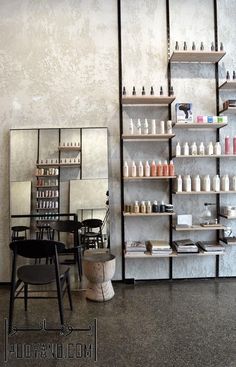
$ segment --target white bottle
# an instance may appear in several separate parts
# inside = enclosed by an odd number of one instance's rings
[[[209,155],[213,155],[214,151],[213,143],[211,142],[210,141],[207,147],[207,154]]]
[[[216,142],[214,146],[214,154],[217,155],[221,155],[221,146],[220,142]]]
[[[165,125],[164,121],[161,121],[160,124],[160,134],[165,134]]]
[[[181,154],[181,147],[179,141],[176,146],[176,156],[180,156]]]
[[[183,154],[186,156],[190,155],[189,154],[189,146],[187,142],[184,144],[183,150],[184,150]]]
[[[135,163],[133,160],[132,164],[132,168],[131,173],[132,177],[136,177],[137,175],[137,168]]]
[[[149,132],[149,125],[147,120],[145,117],[144,128],[144,133],[146,136]]]
[[[225,174],[222,178],[221,183],[221,187],[222,191],[229,191],[229,178],[228,173],[226,176]]]
[[[199,175],[196,175],[193,179],[193,186],[192,184],[193,188],[193,191],[198,192],[202,191],[201,190],[201,180]]]
[[[146,211],[147,213],[151,213],[152,212],[152,208],[151,201],[147,201],[146,207]]]
[[[146,206],[145,201],[141,201],[140,210],[141,213],[146,213]]]
[[[219,175],[215,175],[213,178],[212,187],[213,191],[218,192],[220,191],[220,179]]]
[[[150,177],[150,166],[148,161],[146,161],[145,168],[145,175],[146,177]]]
[[[236,176],[233,176],[232,179],[232,190],[235,191],[236,191]]]
[[[176,191],[178,192],[182,192],[182,179],[181,175],[178,175],[177,179],[176,180]]]
[[[211,182],[210,177],[211,176],[207,175],[203,177],[203,191],[209,192],[211,188]]]
[[[129,169],[127,161],[125,161],[123,167],[123,177],[129,177]]]
[[[202,141],[199,146],[199,155],[205,155],[205,147]]]
[[[167,129],[167,134],[172,134],[172,121],[170,120],[168,120],[166,124],[167,128],[166,131]]]
[[[155,135],[156,133],[156,123],[155,119],[152,119],[151,132],[151,134]]]
[[[137,126],[138,134],[141,135],[142,134],[141,125],[141,121],[142,120],[138,119]]]
[[[187,192],[191,192],[192,188],[191,185],[192,187],[191,183],[191,179],[190,175],[186,175],[184,178],[184,190]]]
[[[130,135],[133,135],[134,133],[134,126],[132,118],[130,120],[129,127],[129,131]]]
[[[138,168],[138,175],[139,177],[143,177],[144,175],[144,168],[142,163],[140,160]]]
[[[197,146],[196,142],[193,142],[191,145],[190,150],[190,154],[193,155],[197,155]]]

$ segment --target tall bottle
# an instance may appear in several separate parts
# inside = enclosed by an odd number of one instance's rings
[[[140,212],[139,203],[138,201],[135,201],[134,208],[133,209],[134,213],[139,213]]]
[[[169,174],[170,176],[174,176],[175,174],[175,169],[173,161],[174,160],[170,160],[169,169]]]
[[[163,176],[169,176],[169,167],[167,162],[165,159],[163,166]]]
[[[140,210],[141,213],[146,213],[146,206],[145,201],[141,201]]]
[[[177,179],[176,180],[176,191],[178,192],[182,192],[182,185],[183,187],[182,183],[182,179],[181,175],[178,175]]]
[[[167,134],[172,134],[172,121],[170,120],[168,120],[166,126],[167,124]]]
[[[133,135],[134,133],[134,127],[133,120],[131,117],[129,125],[129,131],[130,135]]]
[[[143,177],[144,175],[144,168],[142,162],[142,161],[139,162],[138,171],[138,175],[139,177]]]
[[[187,156],[189,155],[189,145],[187,141],[184,145],[183,150],[183,154]]]
[[[231,137],[227,136],[225,138],[225,154],[230,154],[230,138]]]
[[[184,188],[186,192],[191,192],[192,190],[191,179],[190,175],[186,175],[184,178]]]
[[[132,177],[136,177],[137,175],[137,168],[135,162],[134,161],[132,162],[131,175]]]
[[[201,190],[201,180],[199,175],[197,175],[193,178],[192,183],[192,187],[193,191],[198,192],[202,191]]]
[[[199,155],[205,155],[205,147],[202,141],[199,146]]]
[[[197,146],[196,142],[194,142],[191,144],[190,151],[191,155],[197,155]]]
[[[213,191],[218,192],[220,191],[220,179],[219,175],[216,175],[213,177],[212,186]]]
[[[123,167],[123,177],[129,177],[129,169],[127,161],[125,161]]]
[[[236,136],[234,136],[233,141],[233,154],[236,154]]]
[[[152,119],[151,132],[151,134],[155,135],[156,133],[156,120],[154,119]]]
[[[203,179],[203,191],[209,192],[211,188],[211,182],[210,177],[208,174],[204,176]]]
[[[159,161],[157,167],[157,176],[163,176],[163,166],[161,162],[162,161]]]
[[[157,169],[154,159],[151,164],[151,176],[154,177],[157,175]]]
[[[165,123],[166,122],[162,121],[160,123],[160,134],[165,134]]]
[[[181,147],[179,141],[176,145],[176,156],[180,156],[181,154]]]
[[[207,147],[207,154],[209,155],[213,155],[214,151],[213,143],[211,142],[210,141]]]
[[[142,134],[141,125],[141,121],[142,120],[138,119],[137,126],[138,134],[141,135]]]
[[[232,178],[232,190],[235,191],[236,191],[236,178],[235,174]]]
[[[221,155],[221,146],[220,142],[216,142],[214,148],[214,154],[217,155]]]
[[[144,133],[146,136],[149,132],[149,127],[147,119],[145,117],[144,128]]]
[[[150,175],[150,166],[148,161],[146,161],[144,170],[145,174],[145,177],[149,177]]]
[[[146,208],[146,213],[151,213],[152,212],[152,208],[151,201],[147,201]]]
[[[229,191],[229,178],[228,174],[227,174],[223,176],[221,180],[221,187],[222,191]]]

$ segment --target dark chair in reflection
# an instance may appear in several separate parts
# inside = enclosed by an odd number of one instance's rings
[[[70,308],[72,311],[72,301],[70,288],[69,267],[59,265],[58,255],[65,250],[65,245],[59,242],[46,240],[18,240],[10,243],[10,247],[13,252],[13,254],[10,300],[9,315],[9,332],[13,331],[12,328],[14,305],[15,298],[24,298],[24,301],[25,311],[27,311],[27,301],[31,298],[50,298],[48,297],[39,297],[35,296],[31,297],[28,296],[28,285],[46,285],[55,282],[57,289],[57,297],[49,297],[52,298],[57,298],[58,302],[61,325],[64,325],[64,318],[62,298],[66,290],[68,293]],[[29,259],[36,259],[51,258],[54,262],[51,264],[32,264],[23,265],[17,268],[17,262],[18,256]],[[24,297],[19,295],[24,288]]]
[[[29,230],[29,227],[27,226],[12,226],[11,229],[12,230],[11,239],[13,241],[23,240],[27,239],[27,230]]]
[[[104,247],[102,231],[103,223],[103,221],[99,219],[87,219],[83,221],[82,222],[82,242],[84,245],[85,249],[91,248],[102,248]]]
[[[63,233],[72,234],[73,238],[72,242],[72,246],[68,247],[66,247],[64,251],[64,255],[70,254],[74,254],[74,261],[70,262],[72,261],[65,260],[67,264],[69,263],[73,263],[77,262],[78,267],[78,271],[80,282],[82,278],[82,262],[81,245],[81,241],[80,230],[82,226],[83,225],[79,222],[71,220],[67,220],[63,221],[59,220],[54,222],[53,221],[50,225],[51,231],[51,239],[53,239],[54,241],[55,236],[55,232],[57,232],[57,239],[60,240],[60,233]]]

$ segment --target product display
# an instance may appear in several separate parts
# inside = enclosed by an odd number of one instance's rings
[[[181,193],[182,191],[187,192],[221,192],[219,191],[226,192],[230,191],[232,192],[236,192],[236,176],[231,177],[227,174],[220,177],[219,175],[215,175],[212,177],[208,174],[204,176],[197,175],[195,176],[186,175],[184,176],[178,175],[176,179],[176,185],[175,183],[177,193]]]
[[[140,214],[160,213],[168,213],[172,214],[174,212],[172,204],[164,203],[164,201],[163,201],[159,204],[156,200],[151,203],[151,201],[141,200],[143,201],[136,201],[132,204],[125,204],[124,208],[124,212],[127,213],[133,214],[137,214],[142,213]]]
[[[123,169],[123,177],[129,177],[129,176],[131,172],[131,177],[142,177],[169,176],[175,176],[175,169],[173,161],[171,160],[169,164],[168,163],[166,159],[163,163],[160,160],[156,166],[155,160],[153,160],[150,166],[149,161],[146,161],[144,165],[142,161],[139,161],[138,165],[137,166],[134,160],[132,164],[130,169],[127,161],[124,162]]]

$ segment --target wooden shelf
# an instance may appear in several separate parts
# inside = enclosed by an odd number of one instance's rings
[[[58,150],[63,151],[79,151],[81,150],[80,146],[60,146],[59,145]]]
[[[191,129],[195,130],[196,129],[218,129],[227,126],[227,123],[199,123],[193,122],[195,123],[176,123],[174,126],[174,128],[178,128]]]
[[[212,154],[214,155],[181,155],[177,156],[175,155],[171,158],[227,158],[225,157],[229,158],[234,157],[236,158],[236,154],[224,154],[218,155]]]
[[[172,216],[177,214],[174,212],[169,212],[171,213],[166,212],[162,213],[135,213],[123,212],[123,216],[128,217],[147,217],[164,216]]]
[[[223,51],[173,51],[173,52],[170,58],[170,62],[179,63],[216,63],[220,61],[222,57],[227,53]]]
[[[56,175],[37,175],[39,174],[35,175],[35,177],[49,177],[47,178],[52,177],[56,177],[60,176],[58,174]]]
[[[48,210],[46,211],[57,210],[58,211],[60,209],[56,208],[36,208],[36,211],[43,211]]]
[[[221,225],[204,226],[198,225],[193,225],[190,227],[185,227],[179,228],[174,225],[173,224],[173,229],[178,232],[187,231],[201,231],[218,230],[225,229],[225,226]]]
[[[44,189],[51,188],[57,188],[60,186],[56,185],[47,185],[43,186],[41,185],[36,185],[36,188],[40,188]]]
[[[169,105],[174,101],[176,97],[174,96],[158,96],[150,95],[138,96],[134,95],[136,96],[122,96],[122,104],[125,105]]]
[[[220,112],[219,110],[219,114],[221,114],[227,112],[227,114],[232,114],[236,113],[236,107],[228,107],[224,109],[223,108]]]
[[[61,163],[60,162],[59,167],[65,167],[63,168],[68,167],[80,167],[80,163]]]
[[[232,81],[230,81],[226,80],[226,81],[222,83],[219,87],[219,89],[224,90],[235,90],[236,88],[236,80]]]
[[[198,191],[194,192],[196,191],[186,192],[187,191],[179,192],[173,192],[173,194],[180,195],[198,195],[207,194],[205,195],[210,194],[236,194],[236,191],[232,190],[228,191],[224,191],[220,190],[222,191]]]
[[[236,216],[230,216],[223,214],[220,213],[219,215],[224,218],[226,219],[230,219],[228,220],[232,219],[236,219]]]
[[[123,177],[123,180],[126,181],[130,181],[147,180],[164,180],[169,179],[176,178],[176,176],[152,176],[148,177],[142,176],[144,177]]]
[[[36,197],[36,200],[45,200],[50,201],[54,199],[55,201],[55,199],[59,200],[59,196],[55,196],[57,197]]]
[[[40,164],[36,164],[36,166],[40,168],[41,166],[41,168],[46,167],[46,168],[49,167],[56,167],[54,168],[63,167],[80,167],[80,163],[76,162],[77,163],[71,163],[67,162],[69,163],[54,163],[56,164],[51,163],[45,164],[47,163],[43,164],[44,163]]]
[[[126,253],[125,256],[126,259],[142,259],[161,258],[179,257],[200,256],[209,256],[224,255],[224,252],[216,252],[218,251],[207,252],[201,249],[199,249],[199,252],[195,253],[177,253],[174,249],[171,254],[157,254],[145,253],[142,252]]]
[[[132,135],[124,135],[123,133],[122,138],[125,141],[162,141],[167,141],[175,137],[175,134],[155,134],[140,135],[136,134]]]

